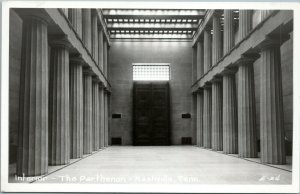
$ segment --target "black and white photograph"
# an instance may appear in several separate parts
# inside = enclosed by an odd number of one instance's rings
[[[300,58],[299,54],[300,14],[300,2],[229,2],[179,1],[21,1],[2,1],[1,16],[1,192],[102,192],[203,193],[207,192],[270,193],[299,193],[299,142],[300,120]]]

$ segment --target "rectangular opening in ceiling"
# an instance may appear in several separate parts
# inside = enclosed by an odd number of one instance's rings
[[[170,80],[170,64],[168,63],[133,63],[133,80],[136,81],[166,81]]]
[[[204,18],[206,10],[202,9],[157,9],[101,9],[102,13],[109,35],[111,39],[172,39],[191,40],[195,34],[200,24]]]

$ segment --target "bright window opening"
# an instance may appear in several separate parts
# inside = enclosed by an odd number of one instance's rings
[[[136,81],[168,81],[170,78],[170,71],[169,67],[170,67],[168,63],[134,63],[133,66],[133,80]]]

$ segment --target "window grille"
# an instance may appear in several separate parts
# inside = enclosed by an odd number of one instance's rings
[[[133,80],[136,81],[168,81],[170,78],[170,73],[169,64],[162,64],[148,63],[146,64],[133,64]]]

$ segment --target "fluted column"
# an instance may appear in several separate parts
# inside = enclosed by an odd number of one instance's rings
[[[203,147],[203,105],[203,91],[198,91],[197,96],[197,121],[196,125],[197,137],[197,146],[202,147]]]
[[[206,29],[204,31],[204,74],[207,73],[210,68],[211,68],[212,64],[212,48],[211,35],[211,31],[207,26]]]
[[[212,65],[215,65],[219,60],[222,56],[222,40],[221,27],[220,18],[219,14],[215,13],[213,17],[213,30],[212,47]]]
[[[107,46],[107,42],[108,41],[104,40],[103,51],[103,72],[106,77],[107,77],[107,69],[108,71],[107,65],[107,63],[108,59],[107,61],[107,56],[108,50],[107,52],[108,47],[107,49],[108,44]]]
[[[269,16],[272,12],[272,10],[261,10],[261,20],[263,20]]]
[[[93,136],[92,129],[92,103],[92,74],[90,70],[84,69],[83,78],[83,104],[84,109],[83,124],[83,154],[90,154],[92,151],[93,139],[92,134]]]
[[[67,18],[68,16],[68,8],[61,8],[61,9],[65,15]]]
[[[71,159],[77,158],[81,158],[83,155],[83,80],[82,76],[83,76],[82,66],[84,62],[81,57],[77,56],[75,57],[71,57],[70,60],[70,155]]]
[[[103,29],[100,28],[100,26],[97,28],[99,29],[98,32],[98,54],[99,52],[98,57],[98,63],[101,70],[103,71],[103,61],[104,63],[103,56],[104,58],[103,53],[104,44],[103,41]]]
[[[107,146],[109,146],[110,131],[111,122],[110,111],[110,93],[108,93],[107,96],[107,122],[108,120],[107,129]]]
[[[93,123],[92,127],[93,135],[93,151],[97,151],[99,148],[99,140],[100,136],[99,132],[100,126],[99,127],[100,122],[99,121],[100,117],[99,112],[100,111],[99,106],[99,80],[95,78],[93,78],[92,88],[92,92],[93,98],[92,96],[93,118]]]
[[[222,80],[218,78],[217,78],[212,81],[212,149],[218,151],[224,150],[223,149],[223,142],[222,115]]]
[[[199,79],[204,73],[203,74],[204,69],[202,68],[204,68],[203,64],[204,62],[204,58],[203,54],[204,56],[203,45],[203,40],[199,40],[201,41],[198,41],[197,46],[197,79]]]
[[[57,39],[51,41],[51,50],[50,67],[49,102],[49,165],[61,165],[69,163],[70,157],[70,138],[69,134],[70,128],[70,114],[69,83],[69,43],[64,39]]]
[[[18,135],[17,168],[16,172],[18,176],[38,176],[47,173],[48,169],[48,97],[48,85],[49,81],[48,77],[49,73],[48,68],[48,47],[47,22],[41,18],[32,16],[24,18],[23,19],[22,43],[20,88],[19,107],[19,124]]]
[[[68,13],[69,19],[72,25],[80,38],[82,38],[82,9],[80,9],[72,8],[71,10],[70,8]]]
[[[99,42],[98,37],[98,15],[96,10],[93,10],[92,13],[92,55],[94,59],[95,60],[97,65],[99,65],[98,62],[99,58],[98,57],[98,40]]]
[[[235,76],[234,72],[228,72],[223,75],[223,152],[227,154],[237,154],[238,150],[238,127],[237,129],[238,121],[237,108],[236,87]]]
[[[285,137],[284,130],[283,98],[282,89],[282,81],[280,44],[274,40],[269,39],[263,46],[261,52],[261,63],[260,68],[261,72],[260,87],[260,126],[261,148],[261,154],[260,158],[263,163],[278,164],[285,164],[286,160],[284,138]]]
[[[100,148],[104,148],[105,136],[105,123],[104,114],[105,112],[104,107],[105,109],[104,102],[104,89],[102,85],[99,88],[99,93],[100,115]]]
[[[109,63],[109,50],[110,48],[108,44],[107,45],[106,60],[106,70],[107,68],[106,72],[106,76],[109,81],[109,68],[110,70]]]
[[[233,11],[231,10],[224,10],[224,37],[223,41],[224,43],[223,48],[223,52],[224,56],[226,54],[233,48],[234,44],[234,22]]]
[[[256,126],[255,95],[254,80],[253,65],[254,59],[245,57],[239,61],[238,78],[238,156],[248,158],[257,157],[257,132]]]
[[[104,94],[104,108],[105,106],[104,111],[105,111],[104,114],[104,119],[105,119],[104,123],[105,127],[104,130],[105,128],[104,135],[104,146],[107,147],[108,145],[108,120],[109,120],[108,117],[108,94],[106,91]]]
[[[212,121],[212,105],[211,92],[211,88],[207,86],[206,86],[203,91],[203,102],[204,106],[203,107],[203,146],[206,148],[211,148],[211,143],[212,133],[211,129]]]
[[[239,41],[245,38],[249,33],[252,29],[252,11],[250,10],[239,10]]]
[[[92,48],[91,27],[91,9],[82,9],[82,39],[84,44],[89,51],[90,52],[92,52]]]
[[[197,62],[198,64],[197,57],[197,45],[194,47],[192,47],[192,82],[193,84],[196,80],[197,82],[198,76],[198,71]]]

